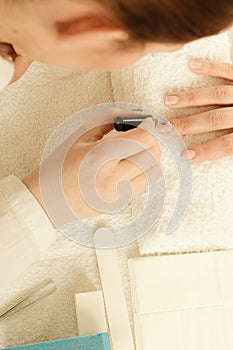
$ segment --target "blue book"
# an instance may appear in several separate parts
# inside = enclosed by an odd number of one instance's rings
[[[2,349],[5,350],[111,350],[110,345],[108,333],[102,333],[104,334],[99,334],[79,337],[71,338],[40,343],[20,346]]]

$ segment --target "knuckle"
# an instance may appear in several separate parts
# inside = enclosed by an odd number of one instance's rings
[[[158,153],[154,150],[150,149],[152,150],[148,151],[148,154],[145,155],[143,159],[140,163],[140,165],[144,171],[151,168],[152,167],[157,165],[160,157]]]
[[[213,74],[216,69],[216,62],[212,61],[208,61],[208,68],[207,69],[209,74]]]
[[[208,61],[208,71],[207,73],[211,76],[218,76],[220,71],[223,71],[224,69],[225,64],[220,62],[214,61]]]
[[[233,65],[231,64],[227,64],[226,67],[226,72],[228,76],[229,74],[229,78],[232,79],[233,77]]]
[[[112,181],[113,182],[116,175],[116,173],[115,169],[112,168],[105,165],[102,165],[98,170],[96,174],[96,177],[98,181],[98,184],[103,188],[107,188],[107,187],[112,185]]]
[[[186,101],[187,101],[187,104],[191,106],[194,105],[195,101],[195,97],[193,92],[191,91],[187,91],[189,92],[186,92],[184,96]]]
[[[207,143],[203,143],[195,146],[195,150],[198,156],[199,155],[208,155],[210,150],[209,145]]]
[[[233,155],[233,136],[228,135],[222,138],[223,148],[225,152],[226,155],[228,156]]]
[[[178,131],[182,134],[185,134],[188,130],[188,122],[187,118],[179,118],[177,119],[176,120],[176,127]]]
[[[106,180],[105,178],[105,182],[103,179],[99,179],[99,181],[97,183],[97,187],[100,192],[105,193],[111,191],[113,189],[115,182],[114,183],[113,179],[107,178]]]
[[[217,86],[213,88],[214,92],[214,97],[215,101],[220,102],[218,101],[222,101],[225,97],[226,93],[226,91],[225,87],[221,86]]]
[[[157,144],[153,146],[150,150],[152,153],[154,157],[155,155],[156,160],[159,156],[160,159],[161,154],[161,150],[159,146]]]
[[[139,140],[146,146],[149,147],[154,145],[156,141],[155,137],[147,130],[142,128],[138,128],[138,131],[140,138]]]
[[[212,111],[214,112],[210,112],[207,116],[208,125],[214,129],[220,127],[222,125],[224,117],[222,112],[220,111]]]

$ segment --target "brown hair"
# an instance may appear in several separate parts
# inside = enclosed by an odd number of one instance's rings
[[[119,23],[125,30],[129,32],[131,40],[139,42],[156,42],[185,43],[210,35],[216,34],[230,26],[233,22],[233,0],[97,0],[110,9],[118,19]]]

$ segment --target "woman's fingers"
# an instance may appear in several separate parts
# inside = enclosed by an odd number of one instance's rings
[[[182,158],[187,160],[189,159],[194,163],[202,162],[208,160],[214,160],[233,155],[233,134],[229,134],[207,142],[193,147],[187,151],[183,152],[182,157]]]
[[[148,170],[148,171],[143,174],[141,174],[131,181],[133,188],[133,198],[135,198],[141,194],[147,189],[149,185],[151,185],[157,181],[161,176],[161,172],[158,172],[158,167],[156,166],[154,167]]]
[[[127,179],[131,180],[144,173],[150,168],[157,167],[160,172],[160,163],[161,151],[156,139],[155,135],[153,134],[154,128],[154,123],[152,119],[148,118],[147,120],[144,120],[142,124],[138,128],[131,130],[126,133],[117,136],[117,138],[130,141],[131,145],[126,147],[125,152],[125,159],[122,159],[117,165],[117,172],[118,176],[125,175]]]
[[[160,167],[160,149],[158,145],[154,145],[154,146],[147,150],[134,155],[126,159],[121,160],[117,165],[118,169],[117,171],[117,175],[120,179],[121,175],[122,175],[129,180],[131,180],[144,173],[153,167],[157,167],[158,169],[158,173],[161,172]]]
[[[214,62],[205,60],[201,60],[197,59],[198,60],[194,60],[189,63],[189,66],[192,72],[197,73],[195,74],[217,77],[233,81],[233,65],[231,64],[219,62]]]
[[[168,107],[175,108],[195,107],[216,105],[222,106],[233,105],[233,86],[214,86],[216,87],[205,88],[179,93],[172,94],[165,97],[165,103]],[[181,135],[188,134],[196,134],[219,130],[224,130],[233,128],[233,107],[217,109],[196,115],[173,120],[171,122]],[[182,154],[183,159],[191,160],[193,162],[202,162],[208,160],[213,160],[233,155],[233,134],[229,134],[193,147]],[[191,71],[197,74],[218,77],[233,81],[233,65],[224,63],[214,62],[203,60],[194,60],[189,63]]]
[[[233,107],[217,109],[206,112],[192,116],[174,119],[170,120],[171,123],[175,128],[181,135],[192,134],[198,134],[212,131],[229,129],[233,128]]]
[[[187,92],[168,95],[165,98],[165,104],[172,108],[181,108],[206,106],[215,105],[229,105],[233,104],[233,86],[213,86],[215,87],[205,88],[188,91]]]
[[[152,118],[147,118],[136,128],[128,131],[124,133],[119,133],[116,137],[115,135],[112,139],[122,140],[124,146],[124,141],[130,141],[135,147],[129,148],[131,147],[127,147],[127,149],[125,149],[125,155],[127,158],[139,152],[138,150],[142,151],[144,149],[148,149],[156,145],[157,141],[154,133],[155,127],[154,120],[153,122]]]
[[[204,88],[190,91],[182,93],[178,93],[167,95],[165,98],[165,104],[172,108],[197,107],[201,106],[218,105],[229,105],[233,104],[233,86],[214,86],[216,87]],[[213,62],[205,60],[192,60],[189,65],[191,71],[197,74],[222,78],[233,81],[233,66],[232,64],[217,62]]]

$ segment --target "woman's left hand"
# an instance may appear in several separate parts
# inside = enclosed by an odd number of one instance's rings
[[[223,107],[192,116],[169,120],[181,135],[190,134],[197,134],[221,130],[229,130],[229,134],[193,147],[181,155],[185,159],[189,159],[193,162],[202,162],[206,160],[212,160],[233,155],[233,85],[225,86],[224,85],[207,88],[203,88],[182,93],[169,95],[165,97],[165,101],[166,105],[172,108],[181,108],[207,106],[221,106]],[[224,63],[212,62],[204,60],[195,60],[190,62],[190,69],[196,74],[222,78],[226,79],[233,83],[233,65]]]

